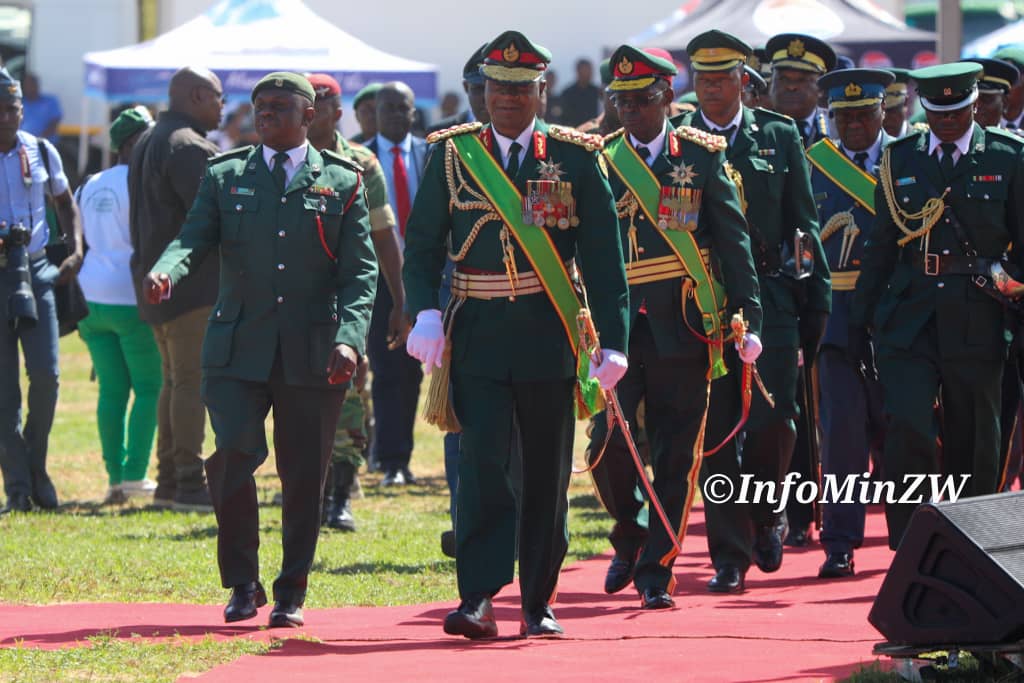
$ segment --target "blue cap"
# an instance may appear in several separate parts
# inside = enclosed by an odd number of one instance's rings
[[[0,98],[11,99],[22,99],[22,94],[21,85],[19,81],[14,79],[5,67],[0,67]]]
[[[837,70],[827,73],[817,80],[819,88],[827,93],[829,108],[836,109],[866,107],[880,104],[885,97],[886,87],[894,81],[895,77],[891,72],[879,69],[855,68]]]

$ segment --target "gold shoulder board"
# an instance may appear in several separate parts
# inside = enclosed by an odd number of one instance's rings
[[[434,132],[427,136],[426,141],[429,144],[433,144],[461,134],[476,132],[483,128],[483,124],[478,121],[455,125],[449,128]]]
[[[722,136],[688,126],[683,125],[676,128],[675,133],[678,138],[695,143],[702,146],[712,152],[717,152],[725,150],[728,144],[726,139]]]
[[[583,147],[588,151],[597,151],[603,148],[603,138],[599,135],[583,133],[575,129],[556,125],[549,126],[548,135],[557,140],[574,144]]]

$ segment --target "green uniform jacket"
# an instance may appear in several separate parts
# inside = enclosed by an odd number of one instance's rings
[[[906,350],[933,314],[936,318],[939,353],[946,358],[1004,358],[1008,341],[1004,326],[1002,306],[979,289],[968,275],[929,275],[910,263],[911,252],[921,247],[919,238],[900,248],[896,241],[903,236],[888,210],[881,181],[876,191],[877,222],[866,245],[864,261],[852,303],[851,326],[873,327],[876,344]],[[957,162],[950,183],[943,179],[936,156],[928,154],[930,132],[919,130],[890,144],[893,188],[897,206],[909,213],[919,212],[929,198],[940,196],[947,185],[951,188],[946,199],[981,257],[998,258],[1012,245],[1009,257],[1020,266],[1024,263],[1024,162],[1021,139],[994,128],[984,129],[975,124],[968,153]],[[929,253],[959,255],[964,254],[953,230],[942,218],[930,232]],[[906,222],[912,230],[921,226],[919,221]]]
[[[754,225],[764,240],[764,246],[774,257],[784,240],[792,244],[794,230],[798,228],[811,235],[814,252],[814,273],[798,284],[784,276],[768,276],[762,263],[756,240],[751,237],[751,246],[759,276],[761,304],[764,310],[764,338],[766,346],[795,347],[799,344],[797,322],[801,313],[816,312],[829,313],[831,306],[831,286],[827,262],[820,241],[816,207],[811,189],[810,176],[801,137],[792,119],[763,109],[743,107],[741,123],[726,153],[727,160],[741,174],[747,207],[746,216],[754,236]],[[682,123],[703,130],[709,130],[698,110],[684,116]]]
[[[548,135],[548,125],[538,119],[534,129],[546,135],[548,161],[561,164],[562,182],[571,182],[580,226],[566,230],[529,227],[547,230],[563,261],[576,257],[586,283],[591,311],[603,347],[627,352],[628,291],[614,203],[607,179],[599,167],[595,152]],[[517,297],[513,303],[504,298],[488,300],[468,299],[457,314],[452,333],[452,363],[461,373],[504,380],[531,381],[562,379],[575,375],[575,362],[562,322],[545,292]],[[458,253],[484,209],[452,210],[445,162],[448,140],[434,145],[418,190],[406,231],[405,261],[403,272],[408,311],[414,317],[422,310],[439,308],[439,291],[449,240],[453,253]],[[504,273],[499,232],[503,224],[497,219],[484,222],[460,266],[493,273]],[[540,178],[532,139],[514,183],[522,194],[528,181]],[[533,269],[517,243],[514,250],[519,273]],[[475,201],[465,187],[458,191],[459,200]],[[477,191],[475,183],[464,171],[468,187]],[[501,161],[496,142],[491,150]]]
[[[741,210],[735,186],[725,172],[725,154],[686,139],[670,129],[667,135],[676,135],[680,144],[678,156],[673,156],[667,137],[662,153],[652,162],[651,169],[663,187],[679,187],[672,174],[690,170],[692,178],[685,187],[702,191],[697,230],[694,235],[701,250],[709,249],[713,274],[725,287],[727,298],[726,312],[730,314],[742,308],[751,333],[761,335],[761,310],[757,277],[751,253],[746,221]],[[630,321],[634,321],[643,302],[649,323],[660,357],[691,355],[696,347],[705,348],[705,344],[696,337],[682,318],[683,308],[681,278],[630,285]],[[673,252],[657,227],[638,210],[634,220],[642,260],[670,256]],[[696,303],[692,298],[686,307],[686,317],[693,329],[703,335],[704,331]],[[629,191],[616,172],[609,165],[611,186],[614,196],[621,199]],[[628,255],[630,218],[625,216],[620,219],[623,250]],[[622,129],[605,139],[625,134]]]
[[[396,224],[394,213],[389,203],[385,176],[377,156],[365,146],[346,140],[341,134],[336,132],[334,152],[354,162],[362,168],[362,177],[365,188],[365,196],[369,217],[371,231],[392,230]]]
[[[219,247],[221,267],[218,298],[210,317],[201,355],[204,374],[258,382],[267,381],[279,346],[286,383],[297,386],[328,387],[326,365],[334,346],[345,343],[362,355],[375,293],[377,273],[361,179],[350,162],[331,152],[308,149],[307,163],[300,167],[284,193],[277,188],[262,155],[262,146],[241,148],[212,159],[181,231],[152,270],[167,273],[175,285],[190,274],[213,248]],[[324,242],[338,261],[330,259],[318,231],[316,216],[321,218]]]

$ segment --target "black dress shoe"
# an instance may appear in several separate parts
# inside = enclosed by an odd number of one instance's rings
[[[639,552],[635,552],[631,555],[627,556],[616,553],[611,562],[607,571],[604,587],[604,591],[608,594],[613,594],[618,592],[625,588],[632,580],[634,576],[638,556]]]
[[[641,608],[647,610],[654,610],[667,609],[675,607],[674,599],[664,590],[659,588],[645,588],[641,594]]]
[[[269,618],[269,627],[274,628],[284,627],[287,628],[297,628],[304,625],[304,621],[302,608],[302,604],[297,602],[281,600],[276,600],[272,611]]]
[[[825,562],[821,566],[818,573],[818,578],[844,578],[854,575],[854,561],[852,552],[845,553],[827,553]]]
[[[742,593],[745,589],[744,574],[737,567],[730,565],[724,565],[716,571],[715,576],[708,582],[707,587],[709,592],[718,593]]]
[[[786,535],[788,525],[784,515],[781,515],[778,521],[773,525],[758,527],[753,546],[752,559],[761,571],[768,573],[776,572],[781,567],[783,552],[783,539]]]
[[[810,528],[790,528],[783,542],[784,546],[795,547],[804,547],[808,545],[812,539]]]
[[[539,608],[524,611],[520,629],[520,635],[528,637],[551,637],[563,635],[564,631],[556,619],[549,605],[546,604]]]
[[[232,594],[224,610],[224,618],[226,623],[230,623],[245,620],[256,616],[258,608],[267,604],[267,598],[262,585],[258,582],[250,582],[232,587]]]
[[[495,638],[498,633],[491,600],[489,596],[482,594],[474,594],[462,600],[458,608],[447,615],[444,621],[444,632],[451,635],[461,635],[470,639],[476,639]]]
[[[0,515],[5,515],[14,512],[29,512],[34,508],[29,496],[25,494],[16,494],[10,495],[4,507],[0,511]]]
[[[33,503],[42,510],[53,510],[57,509],[59,505],[57,493],[51,480],[45,471],[33,471],[31,476],[33,492],[31,498]]]

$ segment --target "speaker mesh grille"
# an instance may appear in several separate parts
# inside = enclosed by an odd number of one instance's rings
[[[1024,493],[1015,493],[965,499],[952,503],[943,503],[935,506],[940,512],[993,558],[1003,569],[1020,583],[1024,584]]]

